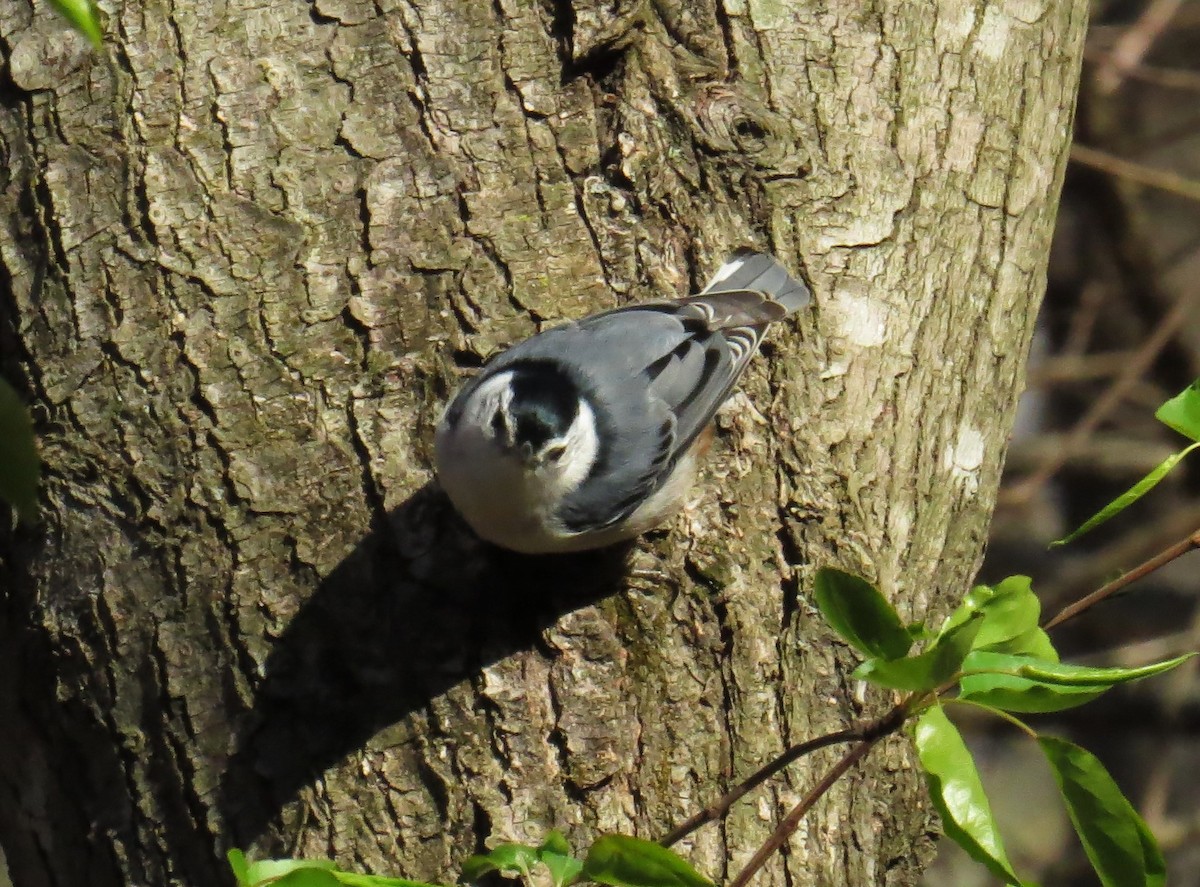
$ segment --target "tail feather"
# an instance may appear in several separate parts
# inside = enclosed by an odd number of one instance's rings
[[[811,292],[805,284],[791,276],[783,265],[769,254],[745,252],[736,254],[730,258],[721,266],[705,288],[703,293],[743,290],[763,292],[791,313],[811,303]]]

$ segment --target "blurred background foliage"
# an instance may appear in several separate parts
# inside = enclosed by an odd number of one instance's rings
[[[1094,0],[1077,113],[1075,140],[1050,261],[1048,287],[982,576],[987,583],[1016,572],[1030,575],[1049,614],[1200,527],[1200,460],[1186,460],[1153,492],[1108,524],[1066,547],[1048,551],[1047,544],[1073,529],[1187,441],[1154,419],[1154,409],[1200,375],[1200,3],[1195,0]],[[1200,682],[1195,659],[1166,676],[1118,689],[1083,709],[1041,718],[1036,723],[1081,743],[1101,757],[1156,834],[1166,855],[1171,887],[1200,887]],[[1097,883],[1057,800],[1057,791],[1034,743],[990,720],[960,720],[980,764],[1014,863],[1020,872],[1046,887],[1080,887]],[[1134,665],[1200,648],[1200,556],[1192,553],[1139,583],[1131,591],[1055,631],[1064,658],[1093,665]],[[973,887],[996,882],[946,840],[925,884]]]

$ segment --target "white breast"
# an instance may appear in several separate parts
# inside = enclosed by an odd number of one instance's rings
[[[474,391],[453,428],[443,419],[438,425],[436,441],[436,466],[439,482],[460,514],[480,537],[503,547],[523,553],[548,553],[578,551],[606,546],[638,535],[657,525],[681,507],[694,478],[697,460],[694,448],[681,458],[669,477],[629,518],[615,526],[589,533],[569,533],[556,518],[556,508],[586,477],[599,450],[593,413],[584,402],[579,415],[566,436],[572,457],[559,464],[545,464],[535,473],[491,436],[491,419],[504,397],[510,396],[508,373],[500,373]]]
[[[455,433],[439,428],[437,471],[440,483],[461,515],[480,537],[508,549],[529,554],[572,552],[602,547],[635,537],[660,524],[681,508],[695,477],[697,462],[694,450],[685,455],[665,481],[631,516],[618,525],[590,533],[567,533],[552,517],[550,503],[528,487],[528,477],[514,460],[499,452],[494,443],[480,434],[464,432]]]
[[[439,483],[461,515],[478,535],[498,545],[520,551],[534,550],[529,546],[548,541],[545,526],[545,505],[528,487],[524,473],[517,461],[501,451],[494,442],[473,428],[450,430],[439,426],[437,445],[437,471]]]
[[[556,505],[586,478],[598,450],[592,411],[582,403],[579,416],[566,435],[572,458],[559,464],[547,464],[533,474],[524,463],[492,437],[491,421],[497,408],[511,395],[510,373],[502,372],[482,384],[471,395],[453,429],[444,419],[438,425],[436,441],[436,468],[440,485],[469,525],[480,537],[509,549],[527,553],[561,551],[565,539],[572,538],[554,519]]]

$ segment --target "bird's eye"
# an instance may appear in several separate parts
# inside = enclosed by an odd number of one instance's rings
[[[545,452],[545,456],[549,461],[558,462],[566,452],[566,448],[565,444],[557,444],[547,448]]]
[[[494,414],[491,421],[491,427],[494,433],[497,438],[503,438],[507,437],[507,421],[503,409],[497,409]]]

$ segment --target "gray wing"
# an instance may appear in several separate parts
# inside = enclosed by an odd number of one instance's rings
[[[641,338],[635,330],[637,326],[648,325],[648,315],[653,312],[670,323],[672,335],[656,343],[658,348],[644,348],[639,383],[648,390],[651,398],[664,404],[674,419],[675,429],[670,463],[689,447],[710,422],[737,382],[755,352],[768,325],[783,318],[788,311],[759,292],[727,291],[696,296],[677,302],[645,305],[627,309],[629,329],[627,341],[637,344]],[[616,318],[611,314],[602,322],[606,325]]]
[[[524,360],[574,358],[568,365],[581,376],[575,380],[593,406],[605,445],[590,475],[564,502],[561,517],[567,530],[578,532],[600,529],[624,519],[668,477],[680,457],[707,426],[736,383],[756,349],[767,324],[786,315],[785,309],[756,292],[726,292],[677,302],[642,304],[587,318],[577,324],[536,337],[513,358]]]
[[[768,325],[807,303],[808,290],[769,256],[754,254],[732,258],[703,293],[683,300],[641,303],[593,315],[578,322],[544,332],[512,348],[493,361],[496,370],[520,362],[541,362],[569,375],[594,408],[604,446],[588,478],[566,499],[561,516],[567,529],[576,533],[604,528],[626,518],[670,474],[676,462],[711,421],[752,358]],[[731,288],[752,282],[754,289]]]
[[[586,398],[595,415],[601,443],[600,452],[588,476],[563,502],[558,515],[567,531],[577,533],[604,528],[630,514],[670,471],[677,453],[677,418],[669,403],[652,390],[647,373],[649,365],[680,348],[690,335],[669,312],[638,304],[547,331],[517,345],[488,364],[488,374],[519,364],[535,364],[568,377]]]

